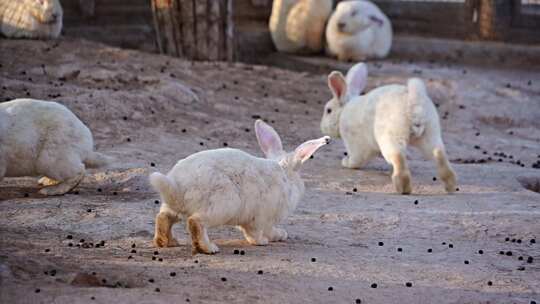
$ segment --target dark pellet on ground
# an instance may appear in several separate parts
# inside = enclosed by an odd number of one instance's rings
[[[107,283],[107,280],[106,279],[102,279],[102,283],[105,284]]]
[[[153,255],[152,260],[155,261],[156,259],[155,255],[154,257]]]
[[[356,299],[355,302],[357,304],[361,304],[362,303],[361,299]]]
[[[418,205],[418,200],[415,200],[414,203],[416,205]]]
[[[101,188],[97,188],[98,193],[99,192],[102,192],[102,189]]]
[[[159,252],[157,251],[155,251],[154,250],[153,255],[159,255]]]
[[[483,250],[479,250],[478,252],[479,254],[483,254],[485,252]]]
[[[226,143],[225,141],[223,144],[224,147],[227,147],[228,145],[227,141]]]
[[[465,259],[464,264],[468,264],[467,265],[470,263],[468,262],[470,261],[466,260]]]
[[[163,258],[159,258],[158,261],[161,262],[163,261]]]
[[[519,271],[524,271],[525,269],[525,267],[523,266],[521,266],[516,269]]]
[[[536,243],[536,240],[535,239],[531,239],[530,242],[532,244]]]
[[[155,282],[153,278],[151,278],[148,280],[150,283],[154,283]]]
[[[492,281],[488,281],[487,284],[488,286],[492,286],[493,285]]]
[[[410,282],[408,282],[404,285],[406,285],[406,287],[412,287],[412,283]]]
[[[518,260],[522,261],[523,260],[523,256],[519,256],[518,259]]]
[[[433,177],[432,180],[435,181],[438,179],[435,177]]]
[[[50,249],[46,249],[43,251],[48,252],[50,251]]]
[[[527,263],[533,263],[533,257],[529,256],[527,259]]]
[[[378,242],[378,246],[384,246],[384,243],[382,242]]]
[[[128,142],[131,142],[131,139],[129,137],[125,140]]]
[[[86,241],[84,239],[79,239],[81,240],[78,242],[83,243]]]
[[[194,264],[195,262],[196,264],[200,262],[198,260],[194,260]]]
[[[357,188],[353,188],[353,192],[357,192],[358,191]]]
[[[93,296],[89,299],[94,300],[95,300],[95,297]]]
[[[374,284],[371,284],[371,288],[377,288],[377,284],[376,283],[372,283]]]
[[[130,255],[129,257],[128,255],[128,259],[133,259],[133,256]]]
[[[227,280],[227,278],[223,277],[222,276],[221,281],[226,282]]]
[[[505,241],[508,241],[506,242],[510,241],[510,238],[506,237],[508,238],[505,238]]]
[[[40,293],[41,290],[38,288],[39,289],[35,289],[35,293]]]
[[[243,250],[241,250],[240,253],[240,255],[245,255],[245,251]]]
[[[329,286],[331,287],[328,287],[328,291],[333,291],[333,287]]]
[[[503,251],[499,251],[500,256],[501,255],[504,255],[506,253]]]
[[[237,249],[236,248],[233,252],[233,254],[238,255],[239,254],[239,250]]]
[[[508,256],[512,256],[512,252],[511,251],[507,251],[505,254]]]
[[[258,275],[262,275],[263,274],[263,270],[259,270],[257,273]]]
[[[515,242],[520,243],[523,241],[520,239],[519,239]]]
[[[398,253],[399,252],[402,252],[402,248],[397,248]]]
[[[69,244],[68,242],[68,246],[71,247],[74,245],[70,242]]]
[[[444,245],[446,245],[446,242],[442,242],[441,244]]]
[[[150,165],[151,167],[155,167],[155,163],[151,162]]]
[[[87,209],[88,214],[89,213],[92,212],[92,209],[88,208],[90,209]]]
[[[154,202],[156,205],[160,203],[160,201],[159,200],[155,200]]]
[[[160,292],[160,288],[155,288],[155,292]]]
[[[428,253],[432,253],[432,249],[430,248],[428,249],[427,250]]]
[[[176,273],[175,272],[171,272],[170,275],[172,277],[176,276]]]
[[[449,248],[453,248],[454,247],[453,244],[449,244],[449,246],[448,244]]]
[[[134,242],[131,246],[131,248],[136,248],[136,244]]]
[[[131,253],[135,254],[137,252],[134,248],[133,250],[132,248]]]

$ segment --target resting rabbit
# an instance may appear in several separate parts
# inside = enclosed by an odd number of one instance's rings
[[[209,240],[206,229],[223,225],[239,226],[248,242],[254,245],[265,245],[271,241],[278,241],[287,239],[287,232],[274,226],[295,209],[304,192],[304,185],[298,172],[302,164],[319,148],[329,142],[329,137],[324,137],[303,143],[292,152],[287,153],[283,150],[280,138],[275,129],[258,119],[255,123],[256,138],[267,159],[256,157],[239,150],[230,148],[202,151],[179,161],[166,176],[157,172],[150,175],[150,183],[160,194],[163,204],[156,218],[154,244],[158,247],[177,246],[177,241],[172,237],[171,226],[184,217],[191,235],[193,253],[213,254],[219,251],[218,247]]]
[[[273,3],[272,13],[269,25],[270,30],[273,41],[278,51],[292,53],[317,53],[322,51],[324,46],[324,35],[326,23],[332,11],[333,0],[274,0]]]
[[[393,166],[392,180],[397,192],[404,194],[411,193],[411,177],[406,161],[406,149],[408,145],[416,146],[427,158],[435,160],[440,178],[444,183],[447,192],[454,192],[456,188],[456,176],[449,163],[441,136],[439,119],[436,109],[428,95],[423,81],[416,78],[409,79],[407,85],[388,85],[377,88],[364,95],[360,95],[367,83],[367,67],[363,62],[352,67],[347,74],[346,80],[340,72],[333,71],[328,77],[328,85],[333,94],[333,98],[325,105],[321,126],[322,133],[334,137],[342,137],[348,154],[342,161],[343,166],[349,168],[359,168],[380,152],[386,161]]]
[[[16,99],[11,101],[0,103],[0,182],[4,177],[45,176],[38,181],[45,187],[38,192],[45,195],[61,195],[71,190],[78,185],[85,175],[85,166],[93,168],[107,165],[109,158],[93,150],[93,139],[90,130],[69,110],[59,103],[28,99]]]
[[[358,0],[356,1],[344,1],[339,3],[329,20],[326,30],[327,51],[331,55],[337,56],[339,61],[361,61],[370,58],[382,58],[387,56],[390,50],[392,43],[392,29],[390,21],[382,12],[378,7],[369,1]]]
[[[63,11],[59,0],[0,0],[0,33],[7,37],[14,38],[48,39],[53,38],[57,38],[61,32],[63,21]]]

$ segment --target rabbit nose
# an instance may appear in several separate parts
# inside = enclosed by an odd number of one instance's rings
[[[347,25],[343,22],[339,22],[338,24],[338,28],[341,32],[345,27]]]
[[[331,138],[329,137],[325,137],[325,143],[328,144],[331,142]]]

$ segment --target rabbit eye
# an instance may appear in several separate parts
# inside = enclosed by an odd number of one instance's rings
[[[333,111],[331,110],[333,109],[329,108],[326,110],[327,114],[329,114]]]

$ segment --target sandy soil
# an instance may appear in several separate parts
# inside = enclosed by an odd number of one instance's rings
[[[237,64],[192,63],[167,57],[117,49],[83,41],[37,42],[0,40],[0,100],[27,97],[61,101],[92,129],[98,150],[117,158],[111,169],[91,171],[77,190],[62,197],[39,197],[35,178],[8,178],[0,183],[0,303],[356,303],[540,303],[540,194],[525,189],[518,179],[533,188],[540,179],[540,171],[531,167],[540,157],[540,80],[539,71],[472,67],[448,64],[383,61],[370,64],[369,88],[388,83],[404,83],[407,77],[420,76],[427,80],[433,100],[439,105],[445,141],[459,179],[459,193],[446,195],[439,181],[434,181],[435,166],[411,150],[410,161],[414,182],[414,195],[394,195],[388,165],[379,158],[362,170],[350,170],[339,167],[344,150],[341,140],[323,148],[305,167],[306,194],[295,213],[281,224],[290,233],[289,241],[258,248],[245,244],[236,228],[225,227],[209,231],[223,252],[213,256],[193,256],[182,224],[175,226],[174,233],[182,243],[180,247],[157,250],[151,246],[154,217],[159,208],[158,196],[150,189],[146,177],[154,170],[165,172],[178,160],[197,151],[228,146],[260,155],[252,126],[255,117],[266,118],[281,134],[289,150],[304,140],[320,136],[319,123],[323,105],[330,96],[324,74],[299,73],[268,67]]]

